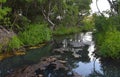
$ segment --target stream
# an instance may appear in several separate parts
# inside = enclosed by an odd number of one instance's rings
[[[103,60],[101,60],[101,58],[96,56],[94,52],[97,51],[95,47],[95,43],[93,39],[92,32],[87,32],[85,33],[79,33],[71,35],[61,36],[54,37],[52,42],[49,43],[41,48],[31,49],[26,52],[26,55],[19,56],[15,56],[5,59],[1,61],[0,62],[0,77],[7,77],[5,76],[11,74],[15,71],[22,68],[22,67],[26,67],[31,65],[31,66],[40,62],[40,59],[44,57],[55,56],[59,56],[60,58],[61,59],[67,61],[67,66],[69,67],[69,71],[65,72],[65,75],[61,70],[61,73],[56,73],[59,74],[54,76],[49,74],[50,75],[44,76],[47,77],[55,77],[55,76],[59,77],[63,76],[64,77],[73,77],[71,76],[70,76],[73,72],[80,76],[75,76],[78,77],[120,77],[120,61],[114,61],[109,59]],[[62,52],[62,50],[66,50],[68,52]],[[51,51],[61,51],[59,52],[54,52],[54,53]],[[58,75],[61,74],[63,75]]]

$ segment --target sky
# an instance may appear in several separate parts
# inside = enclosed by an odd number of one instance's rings
[[[110,9],[109,2],[108,4],[107,0],[98,0],[98,6],[101,12],[104,11],[109,10]],[[92,13],[98,12],[98,10],[96,6],[96,0],[92,0],[93,3],[89,6],[91,6]]]

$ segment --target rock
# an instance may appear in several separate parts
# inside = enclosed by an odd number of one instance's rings
[[[53,56],[49,56],[51,57],[46,57],[45,59],[45,57],[41,59],[39,63],[37,64],[32,65],[25,67],[21,69],[19,69],[15,71],[10,75],[6,76],[7,77],[45,77],[46,75],[45,76],[45,71],[49,72],[47,71],[51,70],[49,71],[58,71],[60,69],[68,70],[68,69],[65,64],[66,62],[67,61],[60,60],[57,58]]]
[[[3,52],[7,51],[7,47],[9,42],[12,38],[13,36],[17,36],[16,35],[13,31],[5,29],[4,27],[0,26],[0,51],[5,51]]]
[[[0,28],[0,44],[5,45],[7,44],[12,37],[16,35],[13,31],[8,31],[8,30],[4,28]]]
[[[69,44],[73,47],[71,48],[79,48],[84,46],[83,42],[73,41]]]
[[[63,48],[54,49],[53,52],[63,53],[67,51],[69,51],[69,49],[67,48],[61,47]]]
[[[63,64],[67,63],[67,61],[59,60],[59,62]]]
[[[68,70],[68,68],[63,64],[65,63],[61,63],[59,60],[53,63],[57,65],[56,66],[55,70],[58,70],[62,68],[63,69]]]
[[[43,75],[41,74],[39,74],[38,77],[43,77]]]
[[[75,57],[73,58],[80,58],[82,56],[80,55],[75,53],[71,54]]]

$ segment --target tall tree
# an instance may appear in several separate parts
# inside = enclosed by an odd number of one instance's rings
[[[22,27],[21,25],[26,25],[22,22],[25,22],[27,20],[31,21],[31,23],[36,22],[48,22],[48,23],[52,29],[56,27],[58,25],[71,26],[78,25],[80,21],[81,21],[83,17],[89,14],[89,12],[91,0],[6,0],[8,1],[4,4],[7,6],[12,8],[11,14],[11,18],[14,26],[14,24],[16,24],[21,26]]]

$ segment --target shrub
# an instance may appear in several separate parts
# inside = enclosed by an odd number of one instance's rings
[[[84,26],[82,26],[82,30],[89,31],[93,30],[94,28],[94,24],[95,26],[93,19],[93,17],[85,17],[82,22],[83,22]]]
[[[95,37],[97,46],[99,50],[100,55],[104,57],[110,57],[116,59],[120,58],[120,49],[119,51],[120,45],[120,38],[119,23],[118,18],[114,17],[112,17],[112,16],[108,18],[101,16],[94,16],[95,18],[94,22],[95,20],[95,27],[97,31],[96,32]]]
[[[29,27],[29,29],[24,31],[22,34],[22,31],[19,35],[20,40],[26,45],[35,45],[39,43],[43,43],[42,42],[50,40],[51,36],[51,32],[49,28],[46,28],[48,27],[44,24],[31,24]]]
[[[107,27],[108,27],[108,23],[106,17],[101,16],[97,16],[96,18],[95,16],[95,27],[97,30],[98,31],[102,32],[106,31]]]
[[[95,41],[98,46],[100,46],[104,40],[105,38],[105,34],[103,33],[99,33],[101,32],[97,33],[99,32],[95,33],[94,37],[95,35]]]
[[[10,51],[14,50],[15,49],[19,49],[23,44],[19,39],[17,36],[13,36],[9,43],[8,42],[8,46],[7,50]]]
[[[120,45],[120,32],[116,30],[114,31],[110,31],[106,32],[105,37],[101,45],[100,47],[99,45],[100,49],[100,54],[104,57],[118,58],[120,58],[120,49],[119,51]]]

